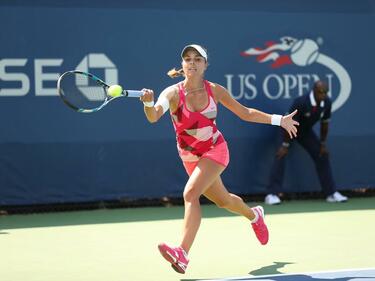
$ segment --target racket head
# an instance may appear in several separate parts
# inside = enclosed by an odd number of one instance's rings
[[[59,78],[57,84],[58,92],[64,103],[75,111],[83,113],[90,113],[98,111],[106,105],[113,97],[108,96],[107,91],[109,87],[106,83],[97,77],[89,73],[77,70],[64,72]]]

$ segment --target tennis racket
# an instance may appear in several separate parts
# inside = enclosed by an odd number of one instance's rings
[[[110,86],[100,79],[92,74],[77,70],[72,71],[67,71],[60,76],[57,83],[58,92],[65,104],[74,110],[81,113],[90,113],[97,112],[113,100],[122,97],[140,97],[144,92],[137,90],[122,90],[121,94],[114,96],[109,96],[108,90]]]

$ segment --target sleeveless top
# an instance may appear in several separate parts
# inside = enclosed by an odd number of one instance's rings
[[[176,134],[177,146],[181,159],[188,162],[193,161],[198,161],[201,156],[208,151],[215,145],[222,143],[224,139],[221,134],[216,125],[217,107],[209,82],[204,80],[205,89],[208,95],[208,104],[202,111],[193,112],[188,109],[186,105],[185,92],[181,83],[178,84],[179,92],[179,101],[178,108],[172,113],[171,111],[171,117]]]

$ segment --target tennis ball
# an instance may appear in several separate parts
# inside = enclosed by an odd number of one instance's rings
[[[304,39],[298,41],[292,46],[291,51],[291,58],[294,63],[299,66],[306,66],[311,64],[315,62],[317,59],[319,55],[319,48],[318,44],[314,41],[310,39]]]
[[[113,97],[117,97],[121,95],[123,91],[122,87],[119,85],[113,85],[109,87],[107,91],[109,96]]]

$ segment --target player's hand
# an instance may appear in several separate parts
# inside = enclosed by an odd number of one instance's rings
[[[277,150],[276,155],[277,159],[280,159],[286,156],[287,155],[289,150],[288,147],[283,146],[279,146],[281,147]]]
[[[327,148],[325,144],[321,143],[320,148],[319,156],[321,157],[329,154],[328,148]]]
[[[288,133],[290,137],[290,139],[292,139],[297,136],[297,127],[299,124],[297,121],[293,120],[293,116],[297,113],[297,110],[296,110],[288,115],[283,116],[281,122],[281,127],[285,129]]]
[[[143,93],[143,94],[140,98],[141,101],[144,102],[153,102],[154,100],[154,94],[153,90],[149,89],[144,89],[146,88],[142,89]]]

